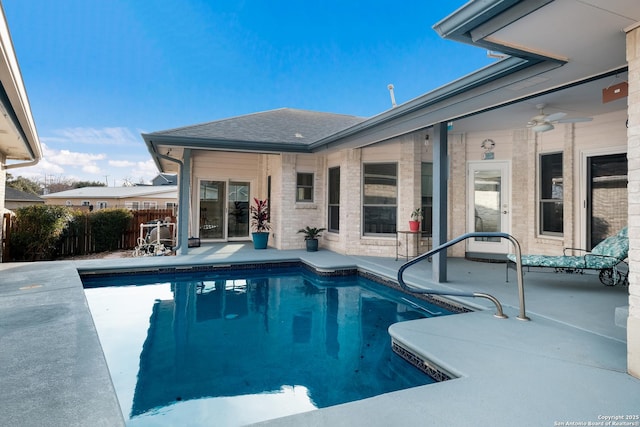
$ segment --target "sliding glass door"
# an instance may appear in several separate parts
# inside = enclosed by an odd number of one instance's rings
[[[250,184],[246,182],[201,180],[199,188],[199,230],[201,239],[222,240],[248,239],[249,235],[249,206]]]

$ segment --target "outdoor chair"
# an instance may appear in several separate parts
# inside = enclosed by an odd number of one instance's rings
[[[626,226],[620,232],[603,240],[590,251],[574,248],[564,248],[562,256],[542,255],[522,255],[521,260],[523,269],[540,268],[552,268],[554,272],[575,273],[581,274],[586,270],[599,270],[599,279],[605,286],[628,285],[628,265],[625,260],[628,256],[629,246]],[[516,269],[516,254],[508,254],[506,271],[508,283],[509,268]],[[568,251],[581,253],[583,255],[567,255]]]

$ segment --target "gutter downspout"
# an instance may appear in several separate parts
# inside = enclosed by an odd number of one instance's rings
[[[158,153],[154,150],[152,153],[155,157],[174,162],[179,164],[180,171],[179,176],[182,177],[182,172],[184,164],[181,160]],[[179,210],[179,214],[180,222],[184,221],[183,220],[183,206],[185,206],[183,192],[179,187],[178,198]],[[182,239],[179,237],[182,237],[181,227],[179,223],[178,229],[179,231],[176,236],[177,240],[177,244],[173,251],[177,254],[182,245]]]
[[[12,164],[8,165],[4,165],[3,168],[5,170],[17,168],[28,167],[36,165],[41,160],[38,158],[35,159],[30,161],[28,161],[21,163]]]

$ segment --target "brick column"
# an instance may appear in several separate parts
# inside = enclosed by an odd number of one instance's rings
[[[0,152],[0,242],[5,238],[2,233],[4,228],[3,225],[3,216],[5,205],[5,196],[6,176],[6,172],[4,167],[6,160],[5,156]],[[0,243],[0,261],[1,263],[3,258],[2,246]]]
[[[344,172],[341,168],[340,214],[340,234],[345,236],[345,247],[347,255],[357,254],[361,239],[362,211],[361,212],[362,188],[362,169],[361,158],[362,152],[360,148],[347,150]]]
[[[629,82],[628,109],[628,201],[629,246],[629,316],[627,322],[627,354],[628,372],[635,377],[640,378],[640,23],[627,30],[627,54]]]

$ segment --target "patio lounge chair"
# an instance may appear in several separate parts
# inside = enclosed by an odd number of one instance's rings
[[[562,256],[536,255],[522,255],[521,259],[523,269],[527,267],[527,272],[532,268],[553,268],[555,272],[576,273],[582,274],[586,270],[599,270],[599,279],[605,286],[628,285],[628,266],[625,260],[628,256],[629,246],[626,226],[620,232],[605,239],[593,248],[590,252],[583,249],[571,248],[565,248]],[[507,254],[507,282],[509,268],[516,268],[516,258],[514,254]],[[582,253],[582,255],[567,255],[568,251]],[[621,269],[621,264],[627,267]]]

